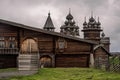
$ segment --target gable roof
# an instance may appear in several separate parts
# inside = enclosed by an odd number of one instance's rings
[[[0,23],[6,24],[14,26],[21,28],[22,28],[35,31],[47,34],[61,37],[70,39],[78,41],[80,41],[91,44],[98,44],[98,43],[88,40],[87,40],[80,38],[67,35],[65,35],[61,33],[56,32],[48,31],[42,29],[29,26],[22,24],[21,24],[14,22],[9,21],[1,19],[0,18]]]
[[[98,44],[100,45],[95,46],[93,50],[94,50],[94,52],[98,49],[100,48],[104,50],[108,55],[112,55],[103,47],[105,45],[101,44]]]

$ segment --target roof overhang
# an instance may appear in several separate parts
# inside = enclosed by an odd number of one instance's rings
[[[55,36],[57,36],[70,39],[83,42],[95,45],[99,44],[98,43],[88,40],[87,40],[80,38],[72,36],[67,35],[60,33],[56,32],[48,31],[42,29],[29,26],[22,24],[21,24],[14,22],[9,21],[1,19],[0,18],[0,23],[6,24],[14,26],[21,28],[22,28],[35,31],[47,34]]]

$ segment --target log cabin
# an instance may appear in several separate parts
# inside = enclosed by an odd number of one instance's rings
[[[17,23],[1,19],[0,20],[0,68],[9,68],[18,67],[20,71],[21,70],[35,70],[39,68],[40,67],[90,67],[91,65],[94,66],[95,60],[99,57],[103,58],[103,60],[107,60],[110,54],[109,53],[109,46],[110,42],[109,37],[105,37],[105,35],[102,31],[103,31],[101,28],[101,24],[98,18],[98,21],[97,21],[91,16],[88,23],[85,21],[83,24],[83,28],[84,38],[80,38],[79,35],[79,28],[80,27],[76,26],[74,19],[73,21],[73,17],[70,12],[69,13],[66,17],[66,21],[65,22],[60,28],[61,29],[60,32],[55,32],[55,28],[51,18],[50,13],[48,13],[48,17],[44,26],[43,29],[33,27]],[[102,36],[100,36],[101,32],[102,32]],[[102,47],[101,45],[102,43]]]

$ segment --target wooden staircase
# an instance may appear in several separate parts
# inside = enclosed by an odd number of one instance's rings
[[[38,70],[39,66],[39,55],[40,54],[36,53],[31,54],[33,53],[29,54],[19,54],[18,61],[18,69],[21,70]]]

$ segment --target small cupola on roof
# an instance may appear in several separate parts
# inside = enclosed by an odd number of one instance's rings
[[[86,18],[85,16],[85,21],[83,23],[83,30],[82,30],[84,34],[84,38],[89,40],[93,40],[98,41],[100,40],[100,32],[102,31],[101,26],[101,24],[99,20],[99,16],[97,21],[93,16],[93,13],[91,13],[91,17],[87,20],[89,21],[87,23]]]
[[[48,17],[43,28],[45,30],[50,31],[54,31],[55,28],[50,15],[50,11],[48,14]]]
[[[69,13],[66,17],[66,21],[63,23],[65,24],[60,27],[61,31],[60,32],[67,35],[75,36],[79,36],[79,28],[76,24],[75,26],[75,21],[73,19],[73,15],[72,17],[71,13],[69,9]]]

